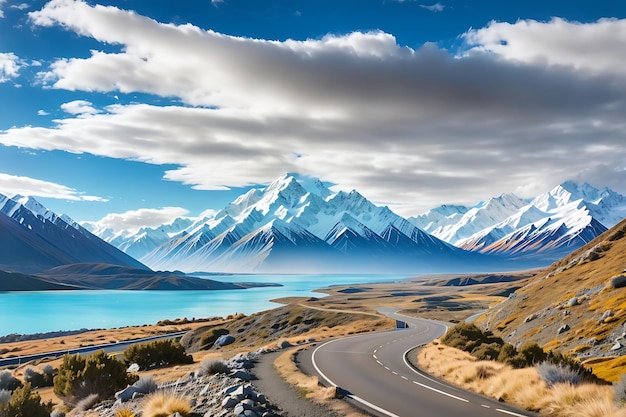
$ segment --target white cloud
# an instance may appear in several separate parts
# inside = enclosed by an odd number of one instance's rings
[[[0,53],[0,83],[6,82],[16,77],[17,77],[20,66],[19,59],[14,53]],[[0,5],[1,8],[1,2]],[[1,15],[1,9],[0,12]]]
[[[46,116],[50,114],[46,111],[42,109],[38,110],[37,114],[40,116]]]
[[[169,223],[179,217],[183,217],[189,214],[188,210],[180,207],[164,207],[159,209],[143,208],[122,213],[110,213],[98,221],[94,222],[83,222],[82,225],[88,225],[91,230],[99,230],[112,229],[114,233],[123,232],[134,232],[143,227],[157,227],[163,224]]]
[[[286,171],[316,176],[346,189],[355,188],[377,202],[392,203],[401,214],[411,214],[445,202],[469,203],[521,187],[528,189],[550,188],[558,182],[600,165],[608,165],[607,174],[625,166],[626,156],[623,140],[626,129],[626,76],[622,66],[610,67],[612,56],[605,56],[606,64],[563,64],[567,59],[556,56],[554,65],[537,58],[524,59],[506,49],[499,50],[487,35],[497,24],[465,34],[474,49],[463,56],[455,56],[429,43],[416,50],[399,45],[392,34],[377,32],[330,35],[320,39],[276,41],[233,37],[187,25],[162,24],[145,17],[112,7],[90,6],[81,1],[53,0],[38,12],[29,13],[33,22],[40,25],[58,25],[105,43],[121,45],[120,53],[92,52],[89,58],[65,58],[54,63],[44,75],[50,85],[68,90],[134,93],[139,92],[180,99],[186,106],[116,105],[107,107],[103,113],[88,112],[57,121],[54,128],[23,127],[0,132],[0,144],[37,149],[53,149],[180,166],[165,173],[165,177],[201,189],[217,189],[269,182]],[[626,45],[626,33],[604,30],[605,21],[585,25],[567,24],[573,46],[557,44],[564,48],[592,48],[586,41],[579,45],[578,30],[590,32],[603,55],[620,55],[604,45]],[[521,24],[506,34],[510,46],[529,37]],[[547,32],[564,24],[556,19],[541,27]],[[589,142],[613,151],[604,153],[590,152]],[[536,40],[536,50],[542,53],[545,40]],[[609,24],[622,26],[621,20]]]
[[[30,5],[26,3],[21,3],[19,4],[15,4],[10,6],[12,9],[23,10],[30,8]]]
[[[97,201],[104,202],[108,200],[99,197],[84,195],[73,188],[63,185],[23,176],[16,176],[3,173],[0,173],[0,193],[10,197],[17,194],[50,198],[74,201]]]
[[[436,3],[431,5],[420,4],[420,8],[421,7],[432,12],[438,13],[436,12],[441,12],[445,9],[445,5],[443,5],[440,3]]]
[[[101,112],[94,108],[92,103],[88,101],[82,100],[77,100],[61,104],[61,109],[70,114],[75,115],[90,115],[95,114]]]
[[[6,2],[6,0],[0,0],[0,18],[3,18],[4,16],[3,7]]]
[[[529,64],[571,67],[596,73],[612,73],[617,72],[623,76],[626,72],[624,65],[626,58],[626,19],[601,19],[593,23],[582,23],[567,21],[560,18],[554,18],[548,22],[541,22],[533,20],[520,20],[513,24],[504,22],[492,22],[484,28],[469,31],[464,36],[467,42],[475,47],[474,50],[487,51],[507,60]]]

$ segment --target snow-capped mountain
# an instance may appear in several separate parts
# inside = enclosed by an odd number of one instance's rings
[[[120,232],[116,232],[110,228],[100,228],[86,222],[83,227],[110,244],[116,247],[136,259],[140,258],[156,248],[171,238],[192,225],[194,221],[192,219],[182,217],[176,219],[170,223],[161,225],[155,228],[145,227],[130,232],[125,230]]]
[[[17,196],[10,198],[0,194],[0,246],[2,250],[0,254],[0,269],[12,272],[41,272],[56,266],[77,263],[106,263],[143,269],[147,268],[135,259],[97,237],[66,216],[60,216],[47,209],[32,197]]]
[[[394,272],[441,271],[444,264],[447,270],[461,269],[473,264],[475,270],[484,257],[461,250],[424,232],[386,207],[376,206],[356,191],[333,193],[319,181],[305,187],[292,176],[285,175],[264,188],[253,189],[240,196],[213,216],[195,222],[139,259],[154,270],[243,272],[247,271],[288,272]]]
[[[570,180],[531,200],[521,199],[511,194],[505,194],[471,208],[459,206],[443,206],[418,216],[409,219],[411,223],[448,242],[467,250],[525,258],[539,258],[547,260],[554,260],[585,244],[614,225],[626,216],[626,197],[607,188],[597,189],[588,184],[578,185]]]

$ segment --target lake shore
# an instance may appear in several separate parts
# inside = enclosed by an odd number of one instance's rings
[[[459,321],[492,305],[499,302],[513,289],[518,287],[531,273],[517,273],[470,275],[443,275],[411,278],[397,282],[384,282],[359,284],[340,285],[317,289],[321,297],[284,297],[271,300],[282,305],[294,305],[313,309],[376,313],[375,308],[384,305],[391,305],[402,310],[405,314],[446,321]],[[195,330],[199,328],[227,323],[235,318],[236,312],[229,316],[195,319],[180,318],[166,319],[157,323],[115,328],[51,333],[49,337],[45,334],[30,338],[25,335],[22,340],[0,343],[0,358],[21,356],[129,340],[170,333]],[[459,280],[460,276],[466,279],[465,285]],[[253,348],[255,343],[250,343],[248,347]]]

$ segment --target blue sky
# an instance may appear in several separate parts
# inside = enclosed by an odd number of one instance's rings
[[[218,209],[251,186],[266,184],[286,172],[322,179],[340,189],[357,189],[369,199],[411,216],[443,203],[469,204],[507,191],[530,197],[570,178],[626,192],[626,153],[623,116],[626,112],[626,6],[623,2],[557,1],[442,1],[437,3],[406,0],[302,1],[121,0],[96,2],[68,0],[38,1],[0,0],[0,194],[33,194],[48,207],[83,222],[107,218],[112,228],[161,223],[179,215],[195,216],[206,209]]]

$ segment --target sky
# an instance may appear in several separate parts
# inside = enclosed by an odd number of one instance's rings
[[[0,0],[0,194],[33,195],[56,213],[65,213],[77,221],[106,222],[114,229],[155,226],[179,216],[196,216],[207,209],[219,209],[251,187],[265,185],[285,173],[320,179],[337,190],[356,189],[367,198],[406,216],[415,215],[441,204],[472,204],[509,191],[526,198],[544,192],[567,179],[626,192],[626,2],[565,0],[516,2],[461,0],[426,2],[419,0],[186,0],[42,1]]]

